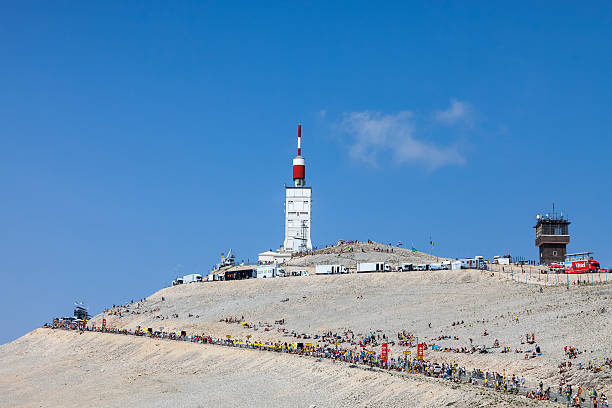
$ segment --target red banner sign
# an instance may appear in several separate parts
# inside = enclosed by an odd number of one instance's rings
[[[387,347],[387,343],[383,343],[382,346],[381,356],[382,360],[386,361],[387,359],[387,351],[388,351]]]
[[[102,330],[105,330],[106,328],[106,319],[104,318],[102,322]]]
[[[423,360],[423,344],[418,344],[418,360],[421,361]]]

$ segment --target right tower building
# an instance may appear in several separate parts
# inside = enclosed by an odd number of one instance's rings
[[[563,216],[563,212],[559,217],[553,210],[552,215],[548,214],[544,215],[539,214],[536,216],[537,222],[535,226],[536,234],[535,244],[539,249],[539,257],[541,265],[549,265],[555,263],[561,263],[565,261],[566,252],[566,246],[570,241],[570,237],[568,229],[570,222]]]

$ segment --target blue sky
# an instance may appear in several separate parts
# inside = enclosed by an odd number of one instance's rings
[[[208,2],[193,3],[133,2],[3,2],[0,6],[0,192],[0,256],[2,324],[0,343],[12,340],[57,315],[70,314],[73,300],[83,300],[96,313],[106,306],[147,296],[179,274],[206,272],[230,246],[240,259],[253,260],[258,252],[280,246],[283,238],[283,184],[291,182],[291,160],[295,153],[297,122],[303,124],[303,153],[307,161],[307,181],[313,188],[313,244],[321,246],[341,238],[405,243],[425,250],[431,234],[438,254],[453,257],[512,254],[535,259],[534,216],[555,204],[571,217],[572,251],[592,250],[603,264],[612,267],[610,203],[612,103],[611,58],[612,18],[610,2],[541,2],[536,5],[501,2],[401,2],[382,6],[369,2],[308,2],[302,5]]]

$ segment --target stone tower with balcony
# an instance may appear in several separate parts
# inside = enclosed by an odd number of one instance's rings
[[[537,222],[535,226],[536,235],[535,243],[539,250],[540,265],[549,265],[555,263],[562,263],[565,261],[566,247],[570,241],[570,237],[568,229],[570,223],[562,213],[559,215],[554,212],[554,205],[552,214],[537,215]]]

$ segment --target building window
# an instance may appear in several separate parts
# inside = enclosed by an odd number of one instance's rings
[[[553,256],[557,256],[557,251],[553,251]]]

